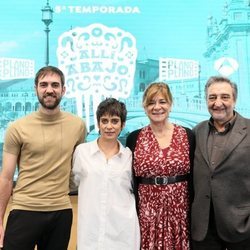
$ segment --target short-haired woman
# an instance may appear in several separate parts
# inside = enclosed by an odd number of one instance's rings
[[[99,138],[91,142],[81,144],[76,148],[73,159],[73,171],[75,182],[79,185],[78,192],[78,231],[77,250],[84,250],[102,249],[106,250],[114,249],[121,250],[139,250],[140,246],[139,225],[135,204],[135,200],[131,184],[132,180],[132,154],[129,148],[125,148],[118,140],[118,137],[125,124],[127,112],[125,104],[113,98],[108,98],[100,103],[96,112],[99,131],[100,135]]]

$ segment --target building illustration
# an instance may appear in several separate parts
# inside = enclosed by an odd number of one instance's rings
[[[143,49],[138,50],[138,56],[135,65],[135,70],[133,80],[133,87],[127,97],[121,96],[121,98],[126,103],[129,114],[129,119],[124,133],[126,134],[134,128],[142,126],[147,123],[141,104],[142,94],[148,84],[154,81],[163,81],[169,84],[174,97],[174,106],[170,118],[176,122],[187,126],[192,127],[200,121],[205,119],[208,115],[204,99],[204,86],[207,79],[212,75],[223,74],[227,76],[237,83],[239,90],[239,99],[237,105],[237,109],[245,116],[250,117],[250,108],[247,102],[250,96],[250,5],[249,1],[243,0],[230,0],[225,3],[219,17],[209,16],[207,20],[207,27],[202,28],[206,34],[206,40],[203,40],[207,48],[203,51],[202,60],[169,56],[167,52],[162,51],[162,55],[157,58],[152,58],[150,54],[145,56]],[[23,70],[17,73],[18,67],[13,67],[5,62],[8,58],[2,57],[0,56],[0,141],[3,141],[4,132],[8,123],[24,115],[37,109],[38,104],[34,89],[34,85],[33,81],[35,69],[35,62],[32,62],[28,59],[9,58],[12,63],[23,62],[22,66]],[[94,133],[94,118],[93,99],[92,96],[86,104],[84,97],[80,106],[83,112],[81,116],[85,119],[89,116],[89,121],[90,133]],[[79,104],[73,97],[64,97],[62,103],[62,109],[78,114]],[[86,114],[86,110],[92,107],[92,111]],[[121,68],[120,75],[124,74]],[[112,59],[112,52],[109,57]],[[98,32],[93,35],[98,36]]]

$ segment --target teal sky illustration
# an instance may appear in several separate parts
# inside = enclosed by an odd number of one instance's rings
[[[185,1],[181,0],[169,1],[157,0],[153,1],[135,0],[122,1],[114,0],[107,1],[65,0],[50,0],[49,5],[54,9],[53,18],[53,23],[49,26],[50,30],[50,64],[57,64],[56,54],[57,42],[58,37],[64,32],[76,27],[83,27],[93,23],[101,23],[108,26],[121,28],[133,34],[137,40],[137,47],[139,51],[139,58],[146,58],[159,59],[159,57],[170,57],[202,60],[206,45],[206,28],[208,16],[212,15],[220,20],[223,10],[225,0],[211,0],[213,1],[199,0]],[[45,59],[45,34],[44,30],[45,26],[41,20],[42,14],[41,9],[46,5],[47,1],[43,0],[36,1],[30,0],[18,1],[20,0],[9,0],[0,2],[0,57],[6,57],[23,58],[35,60],[36,64],[36,68],[43,66]]]

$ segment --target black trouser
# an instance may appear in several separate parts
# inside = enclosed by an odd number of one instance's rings
[[[5,233],[4,242],[4,250],[34,250],[36,245],[38,250],[67,250],[70,237],[73,213],[72,215],[72,209],[66,209],[62,210],[50,212],[39,212],[33,211],[15,210],[11,211],[8,217]]]
[[[250,250],[250,238],[244,241],[236,243],[232,243],[223,241],[219,236],[217,232],[212,203],[211,205],[209,223],[207,234],[204,240],[202,241],[192,241],[193,249],[194,250]]]

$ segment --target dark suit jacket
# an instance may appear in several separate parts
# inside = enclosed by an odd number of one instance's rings
[[[222,161],[217,164],[213,172],[209,167],[207,148],[207,141],[209,130],[208,120],[197,125],[194,130],[196,138],[196,146],[194,162],[194,200],[192,206],[192,239],[199,241],[203,240],[207,231],[209,219],[210,205],[212,200],[214,210],[216,223],[219,236],[224,240],[228,242],[238,242],[250,238],[250,120],[242,117],[237,113],[237,117],[229,139],[226,144]]]

